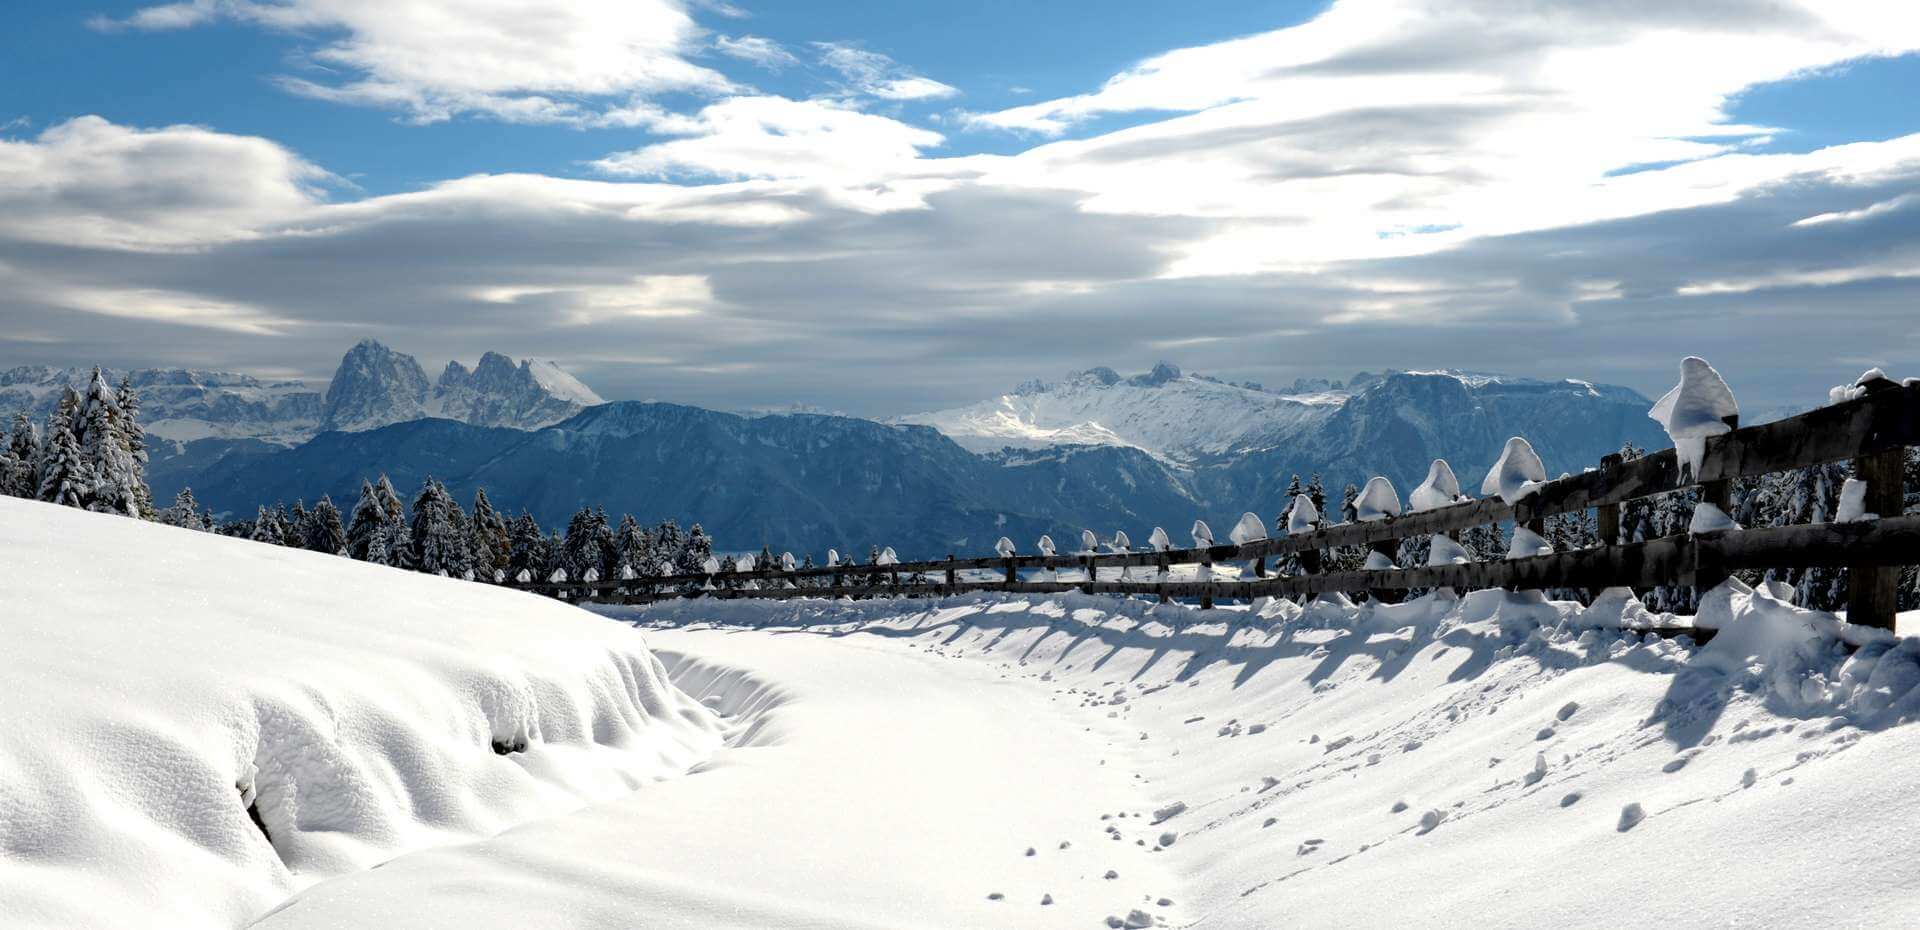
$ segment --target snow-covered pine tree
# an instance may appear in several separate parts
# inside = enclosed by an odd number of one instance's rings
[[[144,430],[139,421],[140,399],[137,389],[131,383],[130,374],[123,374],[117,391],[123,418],[121,422],[125,432],[125,442],[135,461],[138,472],[138,479],[132,486],[135,496],[135,504],[142,519],[154,519],[155,513],[151,492],[146,482],[145,469],[149,461],[149,454],[146,447]]]
[[[24,411],[15,415],[12,428],[0,453],[0,494],[32,499],[37,493],[37,467],[41,457],[41,446],[39,430]]]
[[[651,557],[652,544],[648,534],[631,514],[623,514],[614,535],[614,560],[618,566],[629,568],[637,580],[657,575],[657,561]]]
[[[150,510],[149,495],[145,488],[144,466],[145,452],[132,449],[130,435],[137,427],[129,427],[126,414],[100,369],[96,367],[93,371],[84,397],[81,401],[74,425],[82,456],[90,472],[91,484],[82,491],[83,506],[90,510],[143,518]]]
[[[1311,474],[1306,490],[1310,500],[1314,506],[1316,513],[1324,515],[1328,513],[1326,506],[1326,496],[1321,477],[1319,473],[1315,472]]]
[[[740,588],[740,581],[733,576],[739,569],[737,560],[731,555],[727,555],[720,560],[720,576],[717,580],[718,587],[729,590]]]
[[[306,549],[331,554],[344,554],[347,548],[347,535],[337,508],[328,495],[323,495],[317,502],[306,521],[302,544]]]
[[[275,545],[285,545],[287,541],[285,528],[275,512],[262,505],[259,508],[249,536],[252,541]]]
[[[403,525],[407,524],[407,516],[404,503],[388,476],[382,473],[373,488],[374,496],[389,521]]]
[[[168,525],[184,528],[205,531],[211,529],[209,521],[201,512],[200,505],[194,496],[190,487],[183,487],[176,494],[172,506],[159,513],[158,520]]]
[[[511,548],[507,520],[503,515],[494,509],[484,489],[476,489],[472,511],[469,519],[471,530],[470,550],[473,558],[476,577],[484,581],[491,581],[495,571],[507,569]]]
[[[446,573],[449,577],[460,577],[471,565],[469,543],[457,502],[440,482],[428,475],[412,504],[412,522],[409,535],[410,557],[406,567],[428,574]]]
[[[705,533],[701,525],[696,522],[688,529],[683,546],[676,561],[676,568],[682,573],[697,573],[702,571],[705,561],[712,556],[712,541]]]
[[[79,397],[71,388],[66,388],[55,410],[49,417],[46,432],[47,437],[36,470],[36,499],[64,506],[85,508],[94,479],[74,424],[82,404]]]
[[[525,509],[510,523],[507,573],[510,578],[517,578],[522,571],[527,572],[530,577],[544,578],[549,557],[546,547],[546,538],[537,522]]]
[[[350,558],[372,562],[369,548],[381,526],[387,522],[386,511],[377,496],[374,486],[363,478],[360,496],[352,511],[346,533],[347,553]],[[376,564],[388,564],[383,560]]]

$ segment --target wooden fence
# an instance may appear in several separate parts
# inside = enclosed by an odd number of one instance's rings
[[[584,601],[640,603],[675,597],[751,598],[929,596],[988,590],[1039,593],[1073,592],[1197,599],[1204,609],[1223,599],[1394,591],[1429,587],[1530,589],[1584,587],[1691,585],[1705,591],[1739,569],[1847,567],[1850,622],[1892,629],[1900,566],[1920,563],[1920,515],[1902,516],[1904,449],[1920,442],[1920,386],[1878,380],[1866,383],[1864,396],[1776,422],[1740,429],[1708,439],[1697,474],[1684,475],[1672,448],[1629,461],[1608,455],[1596,469],[1548,482],[1511,505],[1497,499],[1471,500],[1377,521],[1323,525],[1312,532],[1203,548],[927,560],[884,565],[852,565],[615,580],[521,584],[517,587]],[[1730,511],[1730,484],[1735,479],[1845,461],[1868,487],[1866,512],[1883,515],[1874,520],[1681,534],[1638,542],[1620,541],[1620,508],[1625,501],[1700,486],[1702,499]],[[1595,509],[1602,546],[1529,557],[1379,570],[1319,571],[1324,549],[1359,546],[1393,556],[1399,539],[1460,532],[1480,525],[1511,522],[1541,532],[1546,517]],[[1171,565],[1247,562],[1252,575],[1238,580],[1164,581]],[[1021,581],[1021,570],[1084,570],[1084,581]],[[1100,569],[1153,568],[1160,580],[1104,579],[1098,577]],[[1270,577],[1267,561],[1295,555],[1303,574]],[[977,576],[983,569],[995,573],[992,580],[960,580],[962,571]]]

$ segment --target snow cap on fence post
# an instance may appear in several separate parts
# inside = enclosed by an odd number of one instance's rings
[[[1098,551],[1099,546],[1097,537],[1091,530],[1083,529],[1081,536],[1081,551],[1090,553]]]
[[[780,564],[783,571],[791,571],[795,570],[796,564],[794,557],[791,552],[783,552],[780,557]]]
[[[827,550],[826,559],[826,567],[836,567],[839,565],[840,557],[836,549],[831,548]]]
[[[1538,534],[1523,525],[1515,525],[1514,531],[1507,556],[1508,559],[1520,559],[1553,554],[1554,550],[1550,543]]]
[[[1131,546],[1130,539],[1124,531],[1117,530],[1110,545],[1111,549],[1116,552],[1128,552]]]
[[[567,573],[562,569],[556,568],[548,577],[548,583],[565,583],[567,580]]]
[[[1864,481],[1854,478],[1846,478],[1839,493],[1838,505],[1833,521],[1840,523],[1859,522],[1879,519],[1880,515],[1866,511],[1866,495],[1869,485]]]
[[[1309,496],[1302,494],[1294,497],[1287,516],[1287,532],[1289,536],[1313,532],[1320,515]]]
[[[1435,459],[1432,463],[1425,481],[1410,494],[1408,500],[1410,513],[1435,509],[1462,500],[1463,496],[1457,479],[1449,464],[1443,459]]]
[[[878,556],[876,562],[877,565],[896,565],[898,561],[895,551],[892,547],[885,547]]]
[[[1465,564],[1473,561],[1471,555],[1461,543],[1443,534],[1434,534],[1430,539],[1428,561],[1428,566],[1439,566],[1453,564]]]
[[[504,569],[495,569],[493,573],[493,580],[495,584],[503,584],[506,580],[506,573]]]
[[[1011,541],[1009,537],[1001,536],[995,546],[995,550],[998,555],[1003,558],[1009,558],[1013,557],[1016,551],[1015,544]]]
[[[619,578],[623,581],[630,581],[636,579],[636,575],[630,564],[622,563],[619,572]]]
[[[1398,567],[1391,558],[1382,552],[1375,550],[1370,551],[1364,565],[1365,570],[1392,570]]]
[[[1156,526],[1151,533],[1149,540],[1149,546],[1152,551],[1163,552],[1170,550],[1171,546],[1170,538],[1163,528]]]
[[[1243,513],[1243,515],[1230,533],[1230,540],[1237,545],[1243,545],[1249,542],[1267,539],[1263,518],[1251,512]]]
[[[716,558],[709,556],[702,562],[702,571],[710,575],[719,572],[720,564]],[[747,560],[750,565],[751,560],[750,555]]]
[[[1194,544],[1196,548],[1208,548],[1214,545],[1213,533],[1204,520],[1196,520],[1190,531]]]
[[[1041,555],[1046,556],[1052,556],[1056,554],[1054,543],[1049,535],[1042,535],[1037,542],[1037,548]]]
[[[520,584],[526,584],[531,583],[532,579],[530,570],[524,568],[516,574],[515,581]]]
[[[1727,433],[1733,428],[1725,419],[1738,416],[1738,405],[1732,393],[1718,372],[1702,358],[1689,356],[1681,362],[1681,381],[1654,404],[1648,416],[1660,423],[1674,443],[1684,476],[1689,475],[1697,482],[1707,437]]]
[[[1354,502],[1357,522],[1376,522],[1400,516],[1401,502],[1390,480],[1380,475],[1370,478]]]
[[[1707,501],[1700,501],[1696,506],[1689,522],[1688,533],[1693,534],[1743,529],[1740,525],[1716,505]]]
[[[1544,466],[1539,456],[1524,438],[1516,436],[1508,440],[1500,456],[1483,481],[1481,494],[1498,495],[1505,503],[1512,504],[1530,494],[1546,481]]]
[[[591,584],[600,581],[598,569],[589,567],[582,576],[583,583]]]

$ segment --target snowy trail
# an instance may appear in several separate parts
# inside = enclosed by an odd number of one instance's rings
[[[1010,674],[1002,664],[954,660],[893,638],[708,630],[655,630],[647,634],[679,686],[733,714],[738,743],[691,776],[474,843],[419,852],[312,887],[255,926],[275,929],[353,926],[796,928],[1102,927],[1139,909],[1179,924],[1179,889],[1155,841],[1151,804],[1139,781],[1108,748],[1114,733],[1045,682]]]

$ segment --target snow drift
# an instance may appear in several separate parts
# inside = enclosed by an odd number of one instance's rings
[[[720,745],[715,715],[672,686],[641,636],[565,605],[527,594],[16,499],[0,498],[0,898],[12,928],[245,926],[305,885],[378,864],[405,851],[482,837],[687,771]]]

